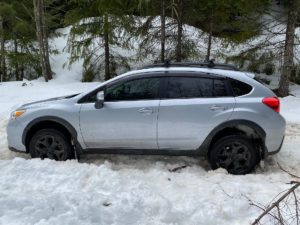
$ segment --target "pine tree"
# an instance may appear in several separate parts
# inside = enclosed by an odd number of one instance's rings
[[[142,61],[145,58],[151,58],[151,60],[156,62],[159,61],[163,62],[167,59],[177,61],[185,60],[199,57],[197,43],[195,40],[189,37],[184,29],[189,12],[193,5],[191,5],[191,0],[165,0],[163,1],[151,1],[151,10],[145,13],[146,19],[141,24],[137,32],[139,36],[139,45],[138,60]]]
[[[204,0],[200,1],[194,0],[194,9],[189,13],[193,14],[192,17],[196,18],[193,24],[197,24],[199,28],[203,29],[207,34],[207,39],[206,60],[211,59],[211,51],[213,44],[213,37],[221,37],[228,41],[228,42],[239,43],[243,42],[259,34],[262,28],[262,16],[266,11],[270,5],[269,0],[254,0],[250,1],[224,0],[220,1],[216,0]]]
[[[132,16],[126,14],[129,10],[125,1],[118,0],[94,0],[87,2],[84,0],[73,0],[72,5],[73,9],[67,14],[66,21],[67,24],[73,24],[70,33],[67,49],[71,54],[69,65],[82,58],[84,61],[84,72],[88,71],[90,75],[92,70],[101,79],[107,80],[116,75],[117,71],[116,70],[121,68],[128,69],[129,65],[126,57],[123,56],[118,52],[122,49],[130,49],[129,35],[130,27],[134,25],[135,21]],[[104,68],[104,77],[100,75]],[[119,68],[115,68],[117,64]]]

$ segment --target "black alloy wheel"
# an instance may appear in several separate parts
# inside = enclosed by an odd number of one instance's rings
[[[222,138],[215,143],[212,148],[209,154],[209,160],[211,165],[214,170],[220,167],[226,169],[229,173],[238,175],[241,174],[246,174],[252,171],[258,161],[257,159],[258,155],[257,151],[255,149],[250,141],[244,136],[235,135],[233,136],[227,136]]]
[[[42,159],[46,158],[53,159],[59,161],[64,161],[72,158],[72,147],[70,142],[66,136],[62,133],[57,130],[53,129],[43,129],[38,131],[37,131],[30,141],[29,150],[30,153],[32,158],[40,158]]]

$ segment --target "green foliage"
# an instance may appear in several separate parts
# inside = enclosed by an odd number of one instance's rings
[[[273,75],[275,71],[275,65],[272,63],[270,62],[264,65],[266,66],[264,67],[263,72],[264,73],[267,75]]]
[[[253,0],[249,1],[239,0],[203,0],[199,1],[195,0],[194,2],[195,6],[193,11],[193,16],[195,16],[194,22],[191,22],[205,31],[209,31],[209,22],[212,21],[213,23],[213,35],[216,36],[222,37],[228,40],[236,43],[240,43],[260,33],[261,31],[261,17],[271,4],[271,0]]]
[[[38,51],[36,44],[36,35],[33,8],[33,0],[2,0],[0,3],[0,17],[3,18],[3,30],[0,30],[0,39],[5,42],[5,47],[2,54],[0,55],[0,59],[5,62],[5,68],[0,68],[0,73],[5,74],[4,81],[11,80],[34,79],[42,75],[40,65]],[[55,21],[60,15],[57,14],[61,6],[58,2],[55,8],[52,7],[56,0],[44,0],[47,14],[46,21],[49,28],[50,26],[49,33],[53,27],[57,26]],[[55,52],[55,50],[51,50],[51,52]]]
[[[125,5],[123,1],[119,0],[115,0],[111,1],[107,0],[92,0],[88,2],[84,0],[73,0],[72,3],[75,8],[67,14],[65,22],[68,24],[73,24],[68,41],[67,50],[71,55],[69,63],[69,66],[75,62],[83,58],[84,60],[84,66],[88,68],[92,64],[95,72],[97,70],[97,77],[104,79],[103,73],[102,73],[105,67],[105,60],[104,49],[105,45],[103,36],[108,35],[108,43],[110,50],[109,54],[110,64],[110,77],[116,76],[116,65],[118,65],[118,69],[128,70],[128,58],[123,56],[118,52],[131,49],[132,48],[130,40],[131,36],[131,30],[135,22],[134,18],[130,15],[126,15],[126,12],[130,10]]]
[[[84,68],[82,82],[91,82],[95,79],[97,74],[96,74],[92,65],[90,65],[86,68],[85,66]]]
[[[259,60],[255,60],[255,58],[252,62],[251,60],[247,68],[247,71],[256,73],[260,73],[261,71],[260,72],[260,67],[261,65]]]
[[[128,70],[130,63],[147,59],[153,61],[160,61],[160,50],[161,30],[159,18],[161,11],[161,0],[44,0],[46,5],[46,22],[49,27],[49,32],[63,25],[72,25],[66,49],[70,54],[70,60],[66,65],[71,65],[75,62],[83,59],[84,64],[83,81],[90,81],[97,79],[104,79],[103,71],[105,71],[105,42],[104,37],[108,37],[110,77],[116,76],[120,72]],[[261,33],[261,16],[270,5],[270,0],[253,0],[249,1],[241,0],[183,0],[183,9],[180,8],[179,0],[165,0],[166,6],[166,47],[165,58],[174,60],[177,40],[177,29],[178,19],[180,15],[184,25],[188,24],[201,29],[206,32],[210,31],[210,26],[212,22],[212,35],[216,37],[222,37],[223,43],[229,44],[236,43],[241,43]],[[4,52],[0,57],[4,57],[7,69],[6,81],[25,78],[34,78],[42,74],[38,62],[38,50],[36,46],[36,36],[33,18],[33,9],[32,0],[2,0],[0,4],[0,15],[5,19],[4,28],[0,33],[0,37],[5,39],[6,47]],[[237,56],[229,57],[228,61],[236,63],[239,67],[255,72],[264,72],[268,74],[274,74],[273,55],[269,53],[264,53],[258,48],[254,48]],[[198,60],[205,57],[199,51],[207,46],[199,46],[199,40],[207,37],[198,35],[188,36],[185,29],[183,29],[182,46],[182,60]],[[137,56],[130,53],[133,48],[138,49]]]

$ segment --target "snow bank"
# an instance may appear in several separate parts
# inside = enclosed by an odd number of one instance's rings
[[[254,173],[246,176],[233,176],[228,174],[223,170],[210,171],[207,163],[204,159],[185,157],[101,155],[90,155],[83,157],[80,163],[75,161],[59,162],[47,160],[26,160],[27,155],[15,153],[8,150],[5,130],[10,111],[22,104],[32,101],[85,91],[99,84],[95,83],[66,82],[62,84],[56,80],[47,83],[39,81],[25,82],[8,82],[0,85],[0,224],[101,224],[105,225],[144,224],[185,224],[189,225],[200,224],[231,224],[249,224],[260,213],[258,209],[249,205],[248,198],[265,205],[276,195],[289,187],[288,183],[292,178],[280,170],[277,165],[277,161],[285,168],[296,174],[300,174],[300,117],[300,97],[287,97],[282,100],[282,112],[288,122],[286,137],[281,153],[266,160],[264,168],[258,167]],[[184,165],[188,167],[174,173],[168,170]]]
[[[0,161],[0,224],[101,224],[106,225],[111,224],[120,225],[129,224],[134,225],[149,224],[195,224],[216,225],[249,224],[260,211],[249,206],[247,198],[266,203],[270,198],[289,186],[283,183],[291,180],[288,176],[277,172],[256,174],[244,176],[236,176],[228,175],[224,170],[220,170],[207,172],[197,164],[196,159],[189,167],[178,173],[172,173],[167,170],[178,165],[179,159],[174,165],[166,160],[158,158],[152,165],[148,164],[147,168],[139,168],[137,159],[136,166],[129,163],[126,167],[126,161],[123,157],[125,164],[117,166],[107,161],[99,166],[93,164],[79,163],[75,161],[62,162],[56,162],[48,160],[28,160],[17,158],[16,159]]]

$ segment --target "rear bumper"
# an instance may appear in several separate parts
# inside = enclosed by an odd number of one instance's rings
[[[266,155],[272,155],[276,154],[281,150],[284,140],[285,136],[284,136],[278,149],[274,151],[270,152],[267,151],[267,148],[266,151]]]

